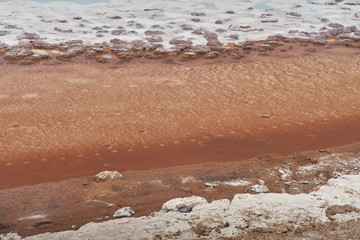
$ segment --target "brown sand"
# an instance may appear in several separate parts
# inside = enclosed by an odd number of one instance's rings
[[[145,170],[161,168],[204,163],[238,162],[257,155],[273,153],[284,154],[343,145],[360,141],[360,124],[359,72],[360,56],[353,50],[343,50],[289,58],[252,56],[237,63],[224,61],[213,64],[202,62],[193,62],[185,64],[157,64],[145,63],[114,65],[85,64],[75,63],[50,66],[41,64],[28,66],[2,65],[0,69],[0,188],[5,189],[91,175],[106,169],[127,172],[131,170]],[[59,184],[45,185],[46,193],[51,192],[48,188],[55,190],[54,196],[62,195],[65,202],[75,197],[77,188],[68,183],[75,190],[67,192]],[[11,197],[26,192],[25,198],[33,202],[43,202],[44,194],[38,184],[38,194],[32,195],[28,188],[13,189]],[[164,198],[152,197],[139,199],[143,214],[156,209]],[[56,226],[48,229],[44,228],[36,231],[67,229],[68,226]],[[78,224],[91,220],[91,216],[83,217],[79,214]],[[139,194],[144,197],[149,190],[145,184]],[[119,205],[128,205],[132,200],[128,198]],[[196,169],[206,169],[206,165],[196,165]],[[69,215],[62,216],[63,221],[69,221]],[[2,200],[10,191],[4,190]],[[254,166],[262,167],[262,163],[258,161]],[[97,191],[93,185],[89,194]],[[170,198],[176,195],[167,194],[165,198]],[[75,210],[68,205],[68,212]],[[18,207],[25,203],[20,200]],[[17,228],[3,227],[7,230]],[[221,198],[221,192],[215,198]],[[12,215],[17,211],[15,206]]]

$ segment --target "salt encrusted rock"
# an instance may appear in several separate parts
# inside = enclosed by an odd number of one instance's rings
[[[158,30],[148,30],[144,32],[146,34],[144,35],[151,36],[161,35],[165,34],[165,32]]]
[[[154,51],[155,54],[160,55],[165,55],[170,53],[172,51],[162,48],[164,47],[158,47],[160,48],[156,48]]]
[[[211,51],[213,52],[210,52],[204,55],[205,60],[206,59],[210,59],[215,58],[219,56],[219,53],[215,51]]]
[[[194,22],[200,22],[202,20],[199,18],[192,18],[191,21]]]
[[[204,185],[205,187],[214,188],[219,187],[219,184],[213,183],[205,183]]]
[[[4,59],[9,60],[20,60],[25,58],[29,56],[35,54],[31,50],[27,48],[15,47],[16,48],[12,48],[4,54]]]
[[[330,29],[328,32],[328,34],[330,34],[332,36],[338,36],[344,33],[344,29],[340,28],[332,28],[334,29]]]
[[[135,46],[144,47],[145,49],[146,45],[146,42],[142,40],[134,40],[129,43],[133,46]]]
[[[18,36],[17,37],[18,40],[28,39],[29,40],[36,40],[40,38],[40,36],[38,34],[34,33],[24,32],[24,33]]]
[[[346,30],[349,30],[351,32],[356,32],[357,31],[357,27],[354,25],[346,27]]]
[[[281,40],[285,38],[282,34],[274,34],[276,35],[271,35],[267,37],[267,41],[277,41]]]
[[[181,45],[189,47],[191,46],[193,42],[190,40],[183,40],[174,38],[170,40],[169,43],[169,44],[174,45]]]
[[[117,44],[121,44],[125,45],[129,43],[128,41],[121,40],[117,38],[113,38],[115,39],[111,39],[110,42],[110,43]]]
[[[94,177],[94,181],[98,182],[105,181],[112,181],[117,179],[121,179],[123,175],[116,171],[104,171],[99,173]]]
[[[239,40],[239,35],[237,34],[231,34],[224,37],[231,40]]]
[[[192,31],[192,34],[200,35],[204,35],[207,31],[203,28],[197,28],[199,29],[194,29],[196,30]]]
[[[91,50],[89,51],[94,51],[98,54],[103,54],[108,52],[108,51],[100,47],[93,47],[89,49]]]
[[[69,48],[66,52],[63,52],[56,56],[57,59],[60,60],[65,61],[75,57],[79,55],[84,53],[87,50],[85,46],[75,46],[77,47],[73,47]]]
[[[117,15],[113,16],[107,16],[107,18],[112,19],[122,19],[122,17]]]
[[[129,217],[135,214],[135,211],[129,207],[124,207],[122,208],[117,210],[113,215],[114,218],[116,218]]]
[[[192,31],[193,29],[191,25],[189,24],[182,24],[179,26],[183,29],[182,30],[188,31]]]
[[[221,19],[219,19],[215,21],[215,24],[223,24],[225,21]]]
[[[260,52],[262,51],[265,51],[274,50],[274,49],[271,45],[267,44],[260,44],[260,47],[259,45],[258,49]]]
[[[327,43],[328,42],[324,39],[313,39],[313,44],[316,45],[326,45]]]
[[[290,12],[285,14],[288,16],[297,17],[298,18],[303,16],[299,13],[294,12]]]
[[[54,49],[58,47],[59,46],[55,44],[51,44],[44,41],[38,40],[37,40],[33,42],[32,43],[34,47],[34,48],[41,49],[50,50]]]
[[[178,198],[172,199],[167,202],[163,204],[162,209],[163,210],[167,212],[172,211],[176,211],[184,213],[189,212],[191,212],[194,207],[203,204],[208,204],[207,200],[204,198],[196,196],[191,196],[193,197],[182,198]]]
[[[331,23],[327,25],[332,28],[336,28],[343,29],[344,27],[344,25],[337,23]]]
[[[216,33],[210,32],[206,32],[204,36],[206,40],[210,41],[213,40],[218,40],[218,35]]]
[[[153,51],[159,48],[164,48],[164,45],[160,43],[152,43],[148,45],[147,46],[148,50],[153,50]]]
[[[262,19],[261,22],[264,23],[277,23],[278,21],[278,19],[276,18],[271,18],[267,19]]]
[[[122,53],[126,53],[130,52],[130,51],[128,47],[124,45],[117,44],[115,45],[111,48],[111,53],[114,54]]]
[[[8,49],[10,46],[9,45],[4,43],[0,43],[0,49]]]
[[[215,30],[215,32],[222,33],[227,32],[227,30],[222,28],[219,28]]]
[[[1,234],[0,236],[0,240],[18,240],[22,239],[21,236],[20,236],[16,233],[8,233],[6,234]]]
[[[224,12],[227,14],[234,14],[235,12],[231,10]]]
[[[228,26],[229,30],[234,31],[243,31],[250,28],[250,25],[236,24],[232,24]]]
[[[0,36],[4,36],[8,34],[10,32],[6,31],[0,31]]]
[[[63,29],[56,27],[53,29],[58,32],[65,33],[71,33],[74,31],[71,29]]]
[[[163,42],[163,38],[160,36],[152,36],[154,37],[150,37],[146,38],[148,42]]]
[[[154,29],[154,28],[157,29],[163,29],[165,28],[158,24],[154,24],[156,25],[152,25],[151,28]]]
[[[112,30],[111,33],[113,35],[122,35],[126,33],[126,32],[127,31],[118,29],[116,30]]]
[[[265,18],[273,16],[273,14],[267,13],[266,14],[262,14],[258,17],[261,18]]]
[[[269,191],[268,187],[266,186],[264,181],[262,180],[257,181],[259,182],[259,184],[253,185],[250,190],[251,191],[257,193],[268,193]]]
[[[192,12],[191,15],[194,16],[205,16],[207,15],[203,12]]]

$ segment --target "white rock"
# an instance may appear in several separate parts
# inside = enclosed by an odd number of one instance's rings
[[[253,185],[251,188],[252,193],[253,192],[260,193],[265,193],[269,192],[269,190],[267,186],[265,185],[255,184],[257,185]]]
[[[19,240],[21,239],[21,235],[20,237],[17,233],[10,233],[6,234],[0,234],[0,240]]]
[[[124,207],[120,209],[119,209],[114,213],[113,217],[116,218],[129,217],[135,214],[135,211],[129,207]]]
[[[214,188],[219,187],[219,184],[213,183],[205,183],[204,186],[207,187]]]
[[[98,173],[95,177],[95,181],[99,182],[102,181],[113,181],[113,180],[122,178],[122,174],[118,173],[120,172],[114,171],[105,171]]]
[[[199,238],[193,230],[194,225],[201,224],[210,229],[214,228],[209,234],[208,239],[230,238],[237,236],[245,228],[253,229],[260,227],[268,228],[278,224],[290,224],[296,227],[310,220],[318,223],[331,222],[326,215],[326,206],[346,204],[358,208],[360,204],[360,175],[341,176],[337,179],[332,179],[318,191],[308,194],[301,194],[293,195],[285,193],[251,194],[236,194],[231,202],[225,199],[213,201],[209,204],[204,198],[198,197],[180,198],[171,200],[164,204],[163,210],[148,216],[136,218],[122,218],[100,223],[89,223],[74,231],[67,231],[55,233],[46,233],[25,238],[31,240],[98,239],[151,239],[158,235],[163,238],[177,234],[175,239],[194,239]],[[356,211],[343,214],[337,214],[332,217],[338,221],[356,219],[360,217]],[[191,213],[185,214],[178,211],[178,204],[193,208]],[[213,230],[219,226],[223,226],[220,233]]]
[[[181,198],[177,198],[170,200],[167,202],[163,204],[162,209],[168,212],[170,211],[187,212],[191,212],[192,210],[195,206],[208,203],[206,199],[201,197],[195,196],[191,196],[193,197]]]

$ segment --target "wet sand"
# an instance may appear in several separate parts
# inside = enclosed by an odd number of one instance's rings
[[[120,171],[157,168],[206,162],[238,161],[264,153],[287,153],[348,144],[360,140],[359,90],[358,71],[360,57],[353,50],[344,49],[336,54],[332,51],[290,58],[252,56],[238,63],[226,62],[211,64],[196,61],[184,64],[154,64],[150,63],[124,64],[115,67],[109,64],[74,63],[55,66],[33,65],[29,66],[1,65],[1,93],[0,154],[1,188],[61,180],[69,177],[90,175],[104,169],[116,169]]]
[[[148,214],[159,207],[164,200],[176,196],[178,186],[171,181],[171,176],[165,174],[167,170],[175,176],[181,172],[202,171],[200,175],[204,177],[222,166],[225,179],[229,179],[231,164],[244,166],[245,171],[256,168],[261,170],[263,157],[254,161],[248,158],[270,154],[280,154],[284,158],[276,157],[265,160],[269,167],[276,163],[281,166],[281,161],[291,155],[305,151],[324,149],[354,143],[360,141],[359,87],[359,70],[360,56],[355,49],[340,48],[308,55],[300,54],[295,57],[273,56],[249,56],[237,62],[221,59],[205,61],[196,61],[180,64],[165,64],[149,62],[118,65],[74,62],[52,66],[40,64],[25,66],[6,64],[0,67],[0,137],[0,187],[5,197],[10,191],[14,197],[25,192],[24,198],[40,205],[30,207],[44,210],[43,199],[52,188],[50,203],[53,196],[64,195],[62,201],[71,200],[79,186],[91,185],[91,191],[82,193],[94,196],[97,190],[109,187],[113,189],[126,186],[94,186],[88,177],[106,169],[119,171],[132,177],[147,171],[149,176],[137,181],[145,185],[131,193],[121,192],[130,196],[117,204],[122,206],[129,205],[134,197],[150,195],[146,182],[160,171],[170,183],[174,192],[166,190],[156,192],[169,191],[169,194],[160,197],[141,198],[137,203],[139,215]],[[11,224],[22,215],[8,205],[1,209],[12,218],[10,227],[3,227],[4,231],[15,229]],[[53,225],[46,227],[23,231],[27,235],[51,230],[68,229],[67,225]],[[83,211],[77,218],[77,224],[83,224],[95,218]],[[233,189],[227,192],[211,193],[214,198],[228,197],[241,190]],[[69,221],[69,216],[61,214],[58,218],[65,222]],[[67,205],[67,215],[75,210],[73,206]],[[181,196],[192,194],[195,190],[181,192]],[[350,152],[356,152],[359,147],[350,147]],[[32,186],[39,192],[31,195]],[[253,174],[254,180],[262,174]],[[15,206],[25,206],[21,201]],[[80,205],[82,200],[73,200]],[[28,185],[29,187],[13,188]]]

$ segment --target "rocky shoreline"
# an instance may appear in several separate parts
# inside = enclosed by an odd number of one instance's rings
[[[204,32],[203,36],[207,40],[207,44],[203,45],[202,44],[194,45],[191,40],[170,40],[172,47],[167,50],[162,43],[149,43],[142,40],[134,40],[129,42],[115,38],[108,43],[105,42],[92,45],[85,45],[82,40],[72,40],[57,44],[53,44],[40,40],[30,40],[33,38],[39,38],[38,34],[30,33],[24,34],[29,41],[21,41],[18,45],[12,46],[4,44],[0,44],[0,56],[3,63],[19,63],[23,65],[35,64],[41,62],[54,64],[61,62],[67,62],[78,59],[84,61],[92,60],[101,63],[122,63],[135,61],[154,60],[160,60],[165,63],[187,62],[191,60],[212,59],[228,57],[233,61],[241,59],[249,55],[269,56],[274,50],[278,50],[277,54],[282,53],[291,54],[300,47],[304,48],[302,54],[310,54],[316,52],[320,49],[328,49],[336,47],[343,47],[355,49],[360,49],[360,36],[348,36],[350,35],[310,38],[291,38],[285,37],[281,34],[269,36],[266,40],[258,41],[249,41],[225,44],[220,42],[216,33],[208,32]],[[348,32],[360,33],[355,26],[346,28],[342,26],[335,29]]]

